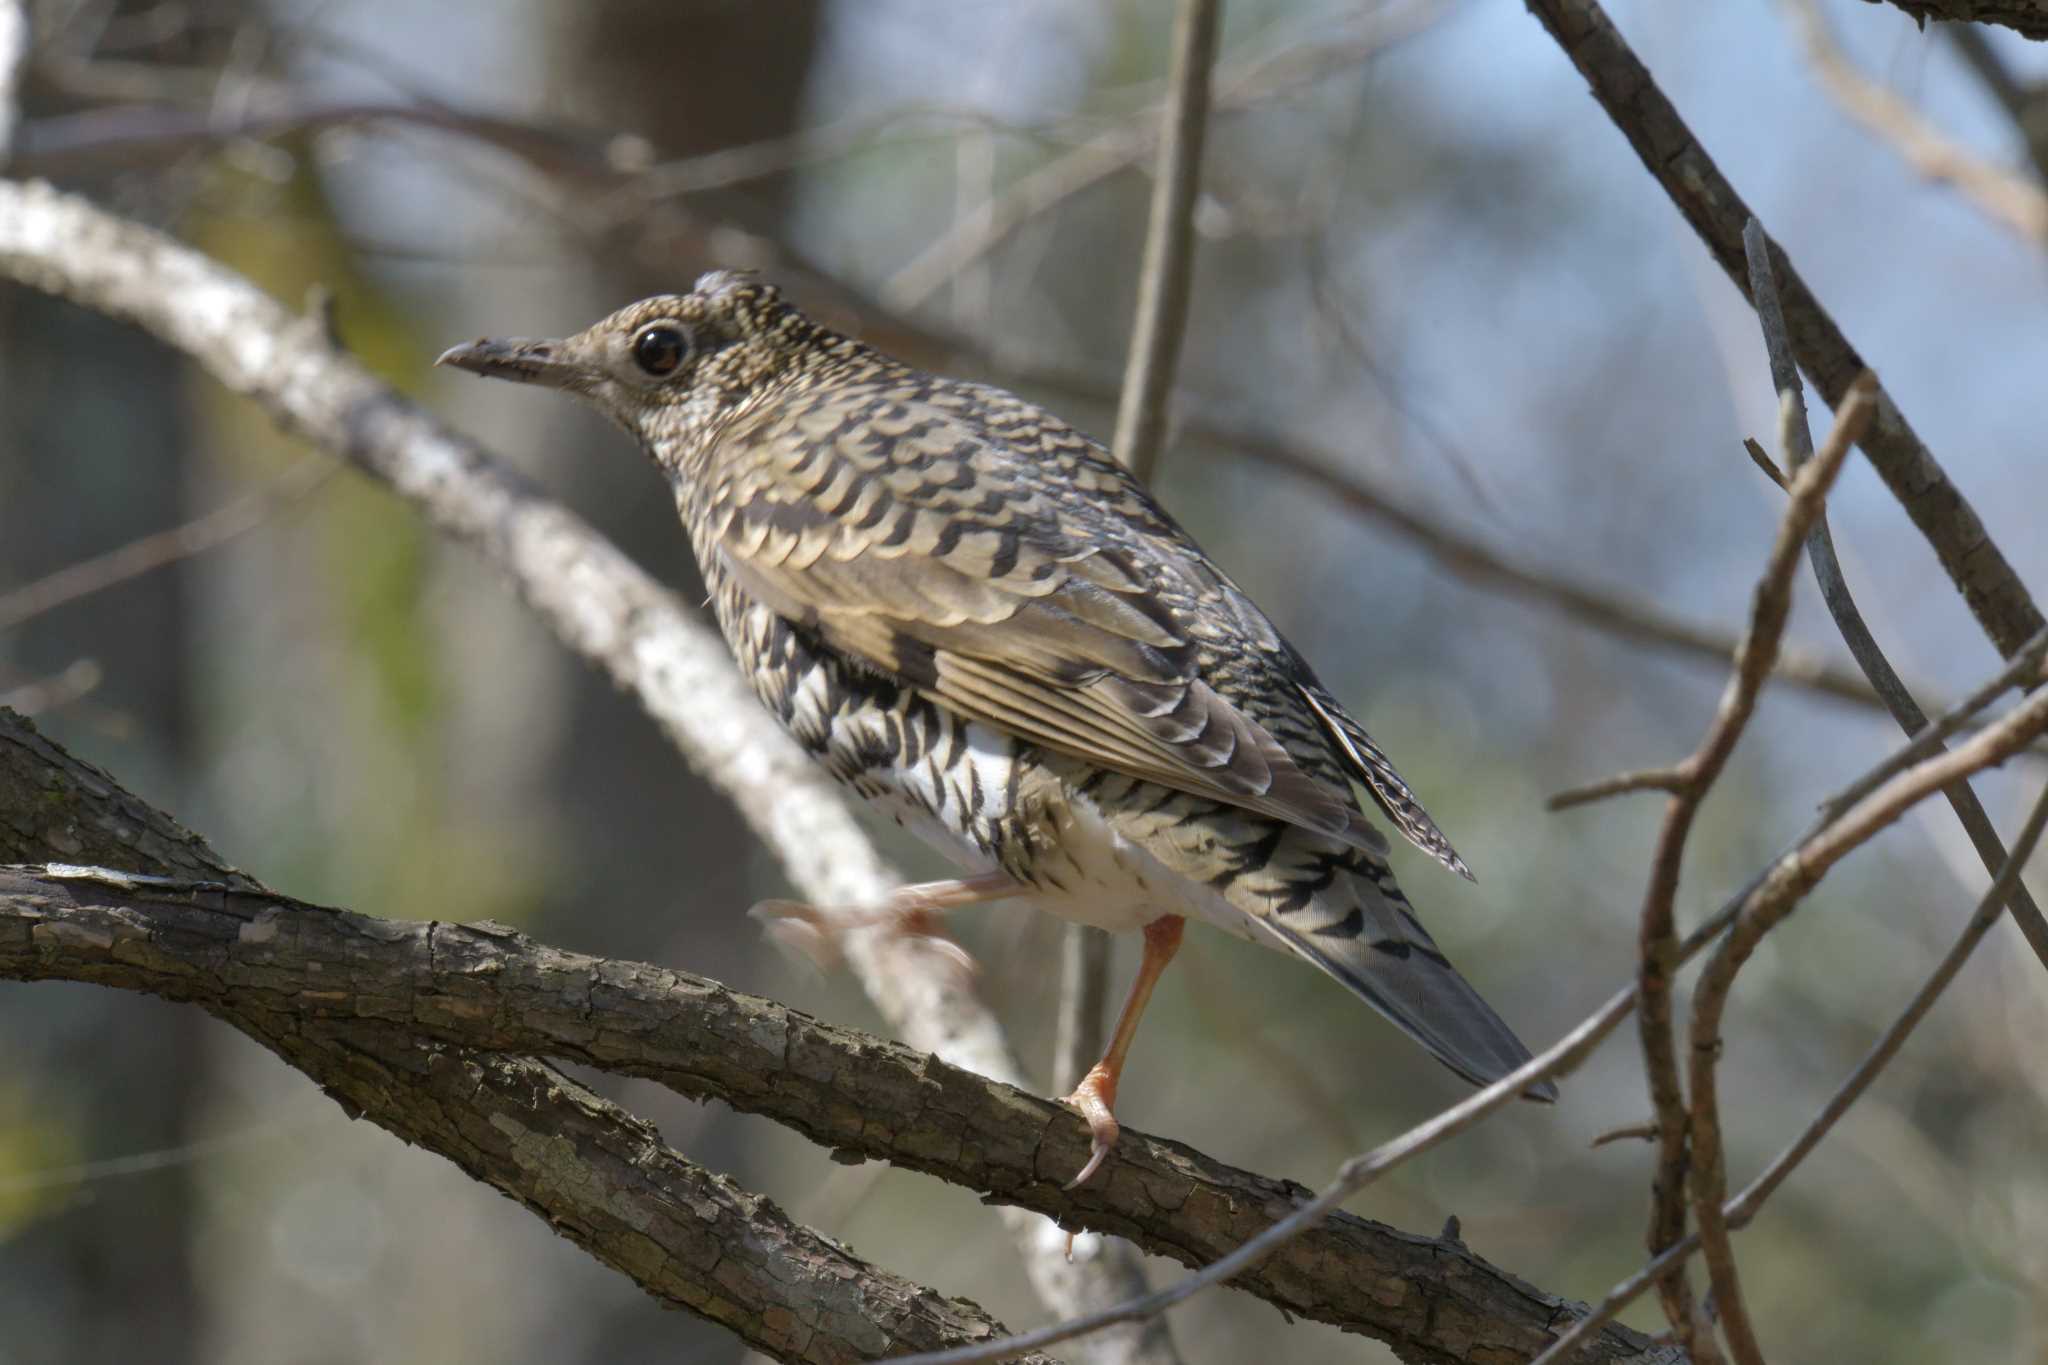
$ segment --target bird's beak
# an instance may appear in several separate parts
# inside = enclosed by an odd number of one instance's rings
[[[449,365],[478,375],[555,388],[574,388],[582,372],[581,368],[567,358],[564,343],[555,340],[523,338],[481,339],[452,347],[437,357],[436,365]]]

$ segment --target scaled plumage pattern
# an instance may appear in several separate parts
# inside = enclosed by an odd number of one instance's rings
[[[763,703],[840,782],[934,843],[969,875],[903,890],[887,911],[906,917],[1014,895],[1076,922],[1145,933],[1146,957],[1107,1054],[1072,1097],[1092,1123],[1096,1150],[1075,1183],[1092,1173],[1115,1140],[1114,1089],[1140,1013],[1189,916],[1310,961],[1351,989],[1468,1081],[1489,1083],[1528,1060],[1527,1049],[1440,953],[1394,880],[1372,811],[1452,871],[1470,874],[1391,764],[1266,617],[1098,444],[1042,409],[1000,389],[924,374],[811,321],[758,279],[723,272],[705,275],[691,294],[650,297],[565,340],[485,340],[449,350],[442,364],[578,393],[633,434],[668,477],[726,638]]]

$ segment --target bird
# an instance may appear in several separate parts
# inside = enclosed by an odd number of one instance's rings
[[[576,395],[626,430],[667,478],[724,638],[759,699],[803,749],[854,794],[937,847],[962,875],[901,888],[870,914],[911,929],[941,912],[1017,897],[1070,921],[1143,936],[1143,957],[1103,1054],[1067,1098],[1090,1126],[1091,1154],[1069,1187],[1088,1181],[1118,1141],[1115,1098],[1139,1021],[1191,918],[1304,961],[1334,978],[1469,1083],[1490,1084],[1531,1060],[1528,1049],[1441,952],[1394,877],[1383,821],[1450,872],[1472,875],[1391,762],[1263,612],[1102,445],[1045,409],[998,387],[928,374],[811,318],[756,274],[714,270],[685,293],[647,297],[564,339],[484,338],[448,349],[436,364]],[[1547,1079],[1521,1091],[1530,1100],[1557,1097]]]

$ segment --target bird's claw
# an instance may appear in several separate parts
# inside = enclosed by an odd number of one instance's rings
[[[1089,1125],[1091,1136],[1091,1150],[1089,1158],[1080,1171],[1064,1188],[1071,1191],[1088,1181],[1101,1166],[1118,1142],[1121,1128],[1111,1112],[1115,1089],[1115,1081],[1099,1065],[1092,1069],[1066,1101],[1079,1110]]]

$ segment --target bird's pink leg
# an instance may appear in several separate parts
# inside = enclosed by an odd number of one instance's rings
[[[1118,1140],[1119,1128],[1112,1112],[1120,1076],[1141,1016],[1158,981],[1180,946],[1185,920],[1178,915],[1166,915],[1145,925],[1143,958],[1102,1059],[1092,1067],[1066,1101],[1081,1111],[1091,1130],[1092,1142],[1090,1159],[1066,1188],[1075,1189],[1095,1173]]]
[[[938,916],[951,910],[1020,895],[1027,889],[1005,873],[993,872],[965,878],[908,885],[896,889],[878,906],[827,910],[789,900],[763,900],[749,910],[749,916],[765,923],[772,938],[785,946],[796,948],[824,968],[837,956],[836,935],[852,929],[883,926],[896,928],[899,932],[935,938],[949,944],[938,922]],[[963,950],[951,945],[968,968],[972,967]]]

